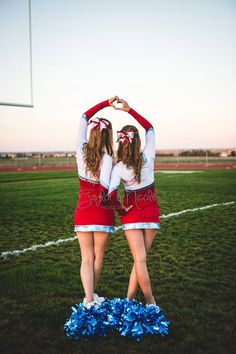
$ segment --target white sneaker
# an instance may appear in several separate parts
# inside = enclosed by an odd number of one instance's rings
[[[93,293],[94,301],[99,303],[100,304],[105,301],[105,298],[103,297],[98,296],[96,293]]]
[[[148,304],[147,302],[146,307],[154,306],[157,306],[155,300],[153,304]]]
[[[90,302],[85,304],[84,306],[88,309],[89,309],[93,306],[95,305],[99,305],[101,304],[96,301],[92,301]]]
[[[87,303],[86,298],[83,298],[83,302],[82,303],[84,306],[85,308],[87,305]],[[93,302],[95,300],[93,299],[91,302]]]

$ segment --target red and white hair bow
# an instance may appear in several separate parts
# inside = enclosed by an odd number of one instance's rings
[[[96,117],[92,119],[91,118],[88,124],[89,125],[91,125],[91,129],[92,129],[99,127],[100,129],[100,133],[103,129],[107,129],[109,128],[109,124],[105,119]]]
[[[123,142],[121,143],[128,142],[130,144],[132,144],[134,138],[134,134],[135,132],[131,130],[127,130],[129,131],[117,131],[117,142],[119,141]]]

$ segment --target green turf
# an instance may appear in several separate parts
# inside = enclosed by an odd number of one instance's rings
[[[80,257],[77,241],[70,242],[1,260],[0,279],[0,306],[1,312],[0,329],[1,353],[53,353],[128,353],[189,354],[193,353],[214,354],[234,353],[233,329],[235,324],[234,300],[235,296],[235,270],[234,266],[235,252],[235,217],[236,205],[229,205],[190,213],[161,221],[161,230],[155,240],[148,258],[148,264],[154,292],[158,304],[164,311],[171,323],[168,336],[164,338],[158,336],[148,337],[138,343],[132,340],[113,334],[106,338],[92,339],[86,342],[69,340],[65,335],[63,325],[66,319],[71,314],[70,306],[81,300],[83,293],[79,275]],[[37,172],[0,174],[1,223],[0,230],[0,252],[24,248],[32,245],[73,236],[73,214],[77,199],[78,188],[76,171],[62,172]],[[156,174],[156,184],[161,214],[166,214],[186,209],[236,200],[236,170],[215,170],[194,174]],[[111,237],[110,244],[105,256],[103,269],[97,291],[110,298],[117,296],[125,297],[128,278],[132,262],[126,241],[120,231]],[[137,298],[144,301],[140,291]]]

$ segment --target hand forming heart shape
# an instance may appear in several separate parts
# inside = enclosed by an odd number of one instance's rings
[[[123,105],[121,101],[119,101],[119,99],[113,102],[113,107],[116,109],[121,109]]]
[[[115,104],[116,100],[118,102],[119,101],[119,97],[117,96],[115,96],[111,98],[108,100],[110,106],[111,106],[115,109],[116,109]]]
[[[121,99],[117,96],[116,96],[112,97],[112,98],[108,100],[110,107],[111,105],[114,109],[118,110],[122,110],[128,112],[130,108],[128,104],[125,100]]]

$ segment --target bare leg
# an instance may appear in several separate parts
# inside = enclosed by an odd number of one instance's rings
[[[148,304],[152,304],[155,303],[154,296],[153,298],[150,280],[147,268],[146,261],[146,254],[147,254],[145,246],[144,238],[144,234],[142,230],[126,230],[125,233],[134,261],[135,270],[138,282],[144,295],[146,299]]]
[[[94,290],[96,287],[97,283],[100,276],[101,269],[102,267],[104,254],[110,237],[110,234],[105,232],[94,232],[94,257],[95,255],[94,264]]]
[[[84,289],[86,301],[88,303],[92,301],[93,301],[94,283],[94,246],[93,233],[91,232],[77,232],[77,235],[80,247],[81,253],[81,265],[80,272],[82,283]]]
[[[129,299],[133,299],[135,296],[138,289],[138,282],[135,270],[135,266],[133,264],[133,267],[130,276],[128,288],[127,293],[127,298]],[[156,234],[156,230],[154,229],[145,229],[144,232],[144,239],[146,251],[147,255],[152,245],[154,238]]]

